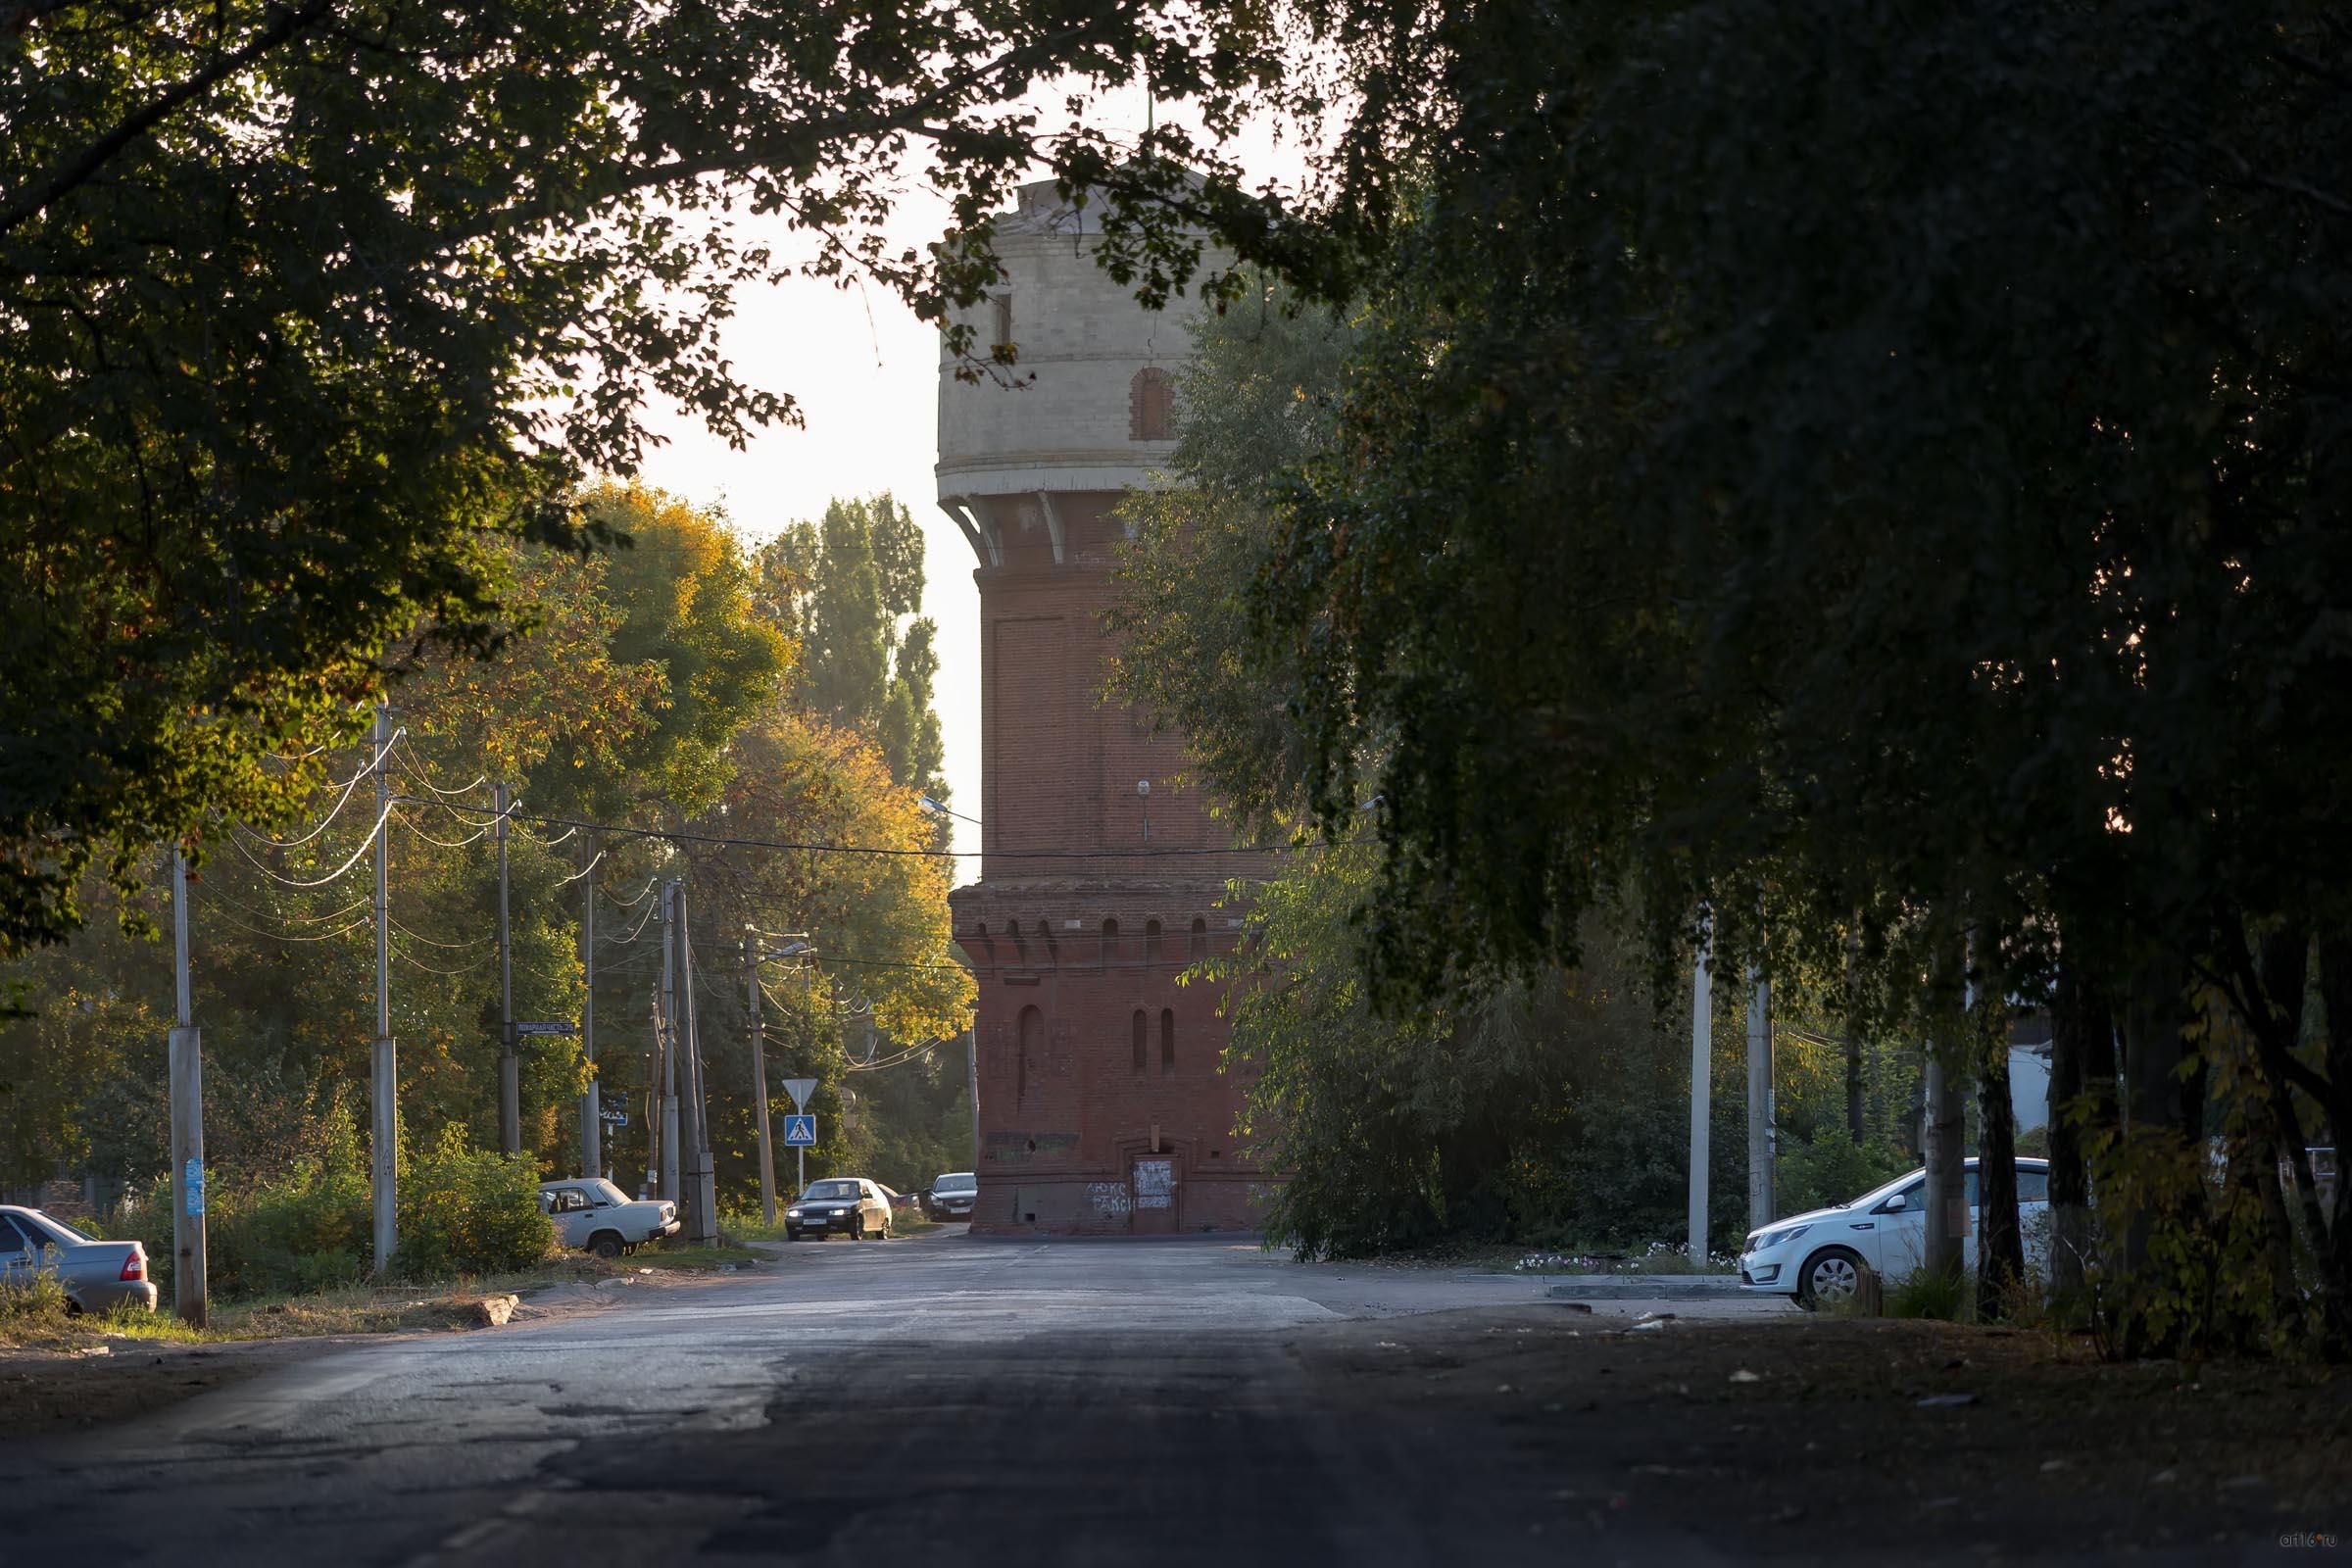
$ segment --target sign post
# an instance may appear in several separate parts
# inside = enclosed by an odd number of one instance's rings
[[[806,1150],[815,1144],[815,1120],[812,1115],[798,1114],[788,1118],[784,1145],[796,1152],[796,1198],[807,1190],[806,1169]],[[817,1087],[817,1080],[805,1078],[783,1080],[786,1091],[793,1098],[796,1113],[805,1113],[809,1097]],[[805,1137],[795,1135],[805,1130]]]

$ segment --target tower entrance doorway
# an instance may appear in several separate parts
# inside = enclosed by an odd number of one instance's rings
[[[1178,1185],[1173,1157],[1164,1154],[1137,1155],[1131,1164],[1131,1186],[1134,1201],[1131,1223],[1132,1233],[1140,1235],[1170,1234],[1178,1229]]]

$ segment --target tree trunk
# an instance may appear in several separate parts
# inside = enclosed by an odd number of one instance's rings
[[[2324,939],[2320,949],[2321,996],[2327,1029],[2326,1063],[2328,1080],[2325,1109],[2328,1121],[2328,1138],[2336,1151],[2334,1191],[2325,1236],[2315,1236],[2312,1243],[2321,1262],[2324,1348],[2330,1359],[2352,1359],[2352,1174],[2344,1170],[2345,1146],[2352,1137],[2352,939]]]
[[[1923,1079],[1925,1100],[1924,1132],[1926,1176],[1922,1198],[1927,1209],[1922,1266],[1929,1272],[1958,1276],[1962,1270],[1967,1215],[1964,1175],[1965,1077],[1961,1070],[1944,1066],[1945,1057],[1961,1054],[1932,1043]]]
[[[1860,985],[1860,947],[1859,919],[1846,947],[1847,1018],[1843,1046],[1844,1059],[1845,1116],[1849,1139],[1857,1149],[1865,1143],[1865,1108],[1862,1030],[1860,1024],[1859,989]]]
[[[2125,1134],[2136,1144],[2164,1140],[2176,1146],[2169,1152],[2178,1154],[2186,1135],[2180,1070],[2184,1049],[2186,967],[2173,953],[2150,955],[2134,968],[2124,1012],[2124,1055],[2120,1083]],[[2119,1245],[2116,1274],[2119,1279],[2158,1284],[2150,1244],[2160,1217],[2143,1208],[2129,1215]],[[2140,1339],[2141,1324],[2126,1322],[2124,1344],[2127,1354],[2159,1353],[2172,1348]],[[2191,1223],[2190,1217],[2175,1215],[2169,1223]]]
[[[2091,1052],[2087,1037],[2093,1029],[2110,1027],[2094,1004],[2088,984],[2077,960],[2062,959],[2053,996],[2050,1076],[2048,1087],[2049,1168],[2048,1197],[2051,1230],[2049,1262],[2054,1297],[2061,1306],[2079,1298],[2084,1282],[2084,1260],[2090,1235],[2089,1188],[2084,1150],[2086,1128],[2082,1123],[2092,1109],[2085,1098]]]
[[[2012,1102],[2007,1030],[1995,1024],[1983,1041],[1984,1067],[1980,1076],[1979,1105],[1978,1320],[1984,1323],[2003,1317],[2015,1299],[2025,1270],[2018,1205],[2014,1106]],[[1998,1019],[1998,1008],[1985,1008],[1986,1017]]]

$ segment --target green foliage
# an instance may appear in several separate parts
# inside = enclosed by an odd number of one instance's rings
[[[554,1225],[538,1204],[536,1161],[528,1156],[506,1156],[470,1145],[457,1129],[450,1128],[405,1166],[400,1185],[398,1270],[406,1278],[431,1280],[522,1268],[542,1260],[555,1250]]]
[[[1777,1176],[1778,1208],[1781,1213],[1791,1214],[1841,1204],[1918,1164],[1911,1152],[1885,1143],[1866,1142],[1858,1145],[1841,1133],[1832,1133],[1808,1143],[1785,1138],[1781,1141]]]
[[[30,1330],[62,1325],[68,1313],[68,1297],[53,1270],[40,1270],[22,1280],[13,1280],[0,1288],[0,1337],[13,1338]]]
[[[792,522],[763,550],[760,566],[763,608],[804,651],[793,699],[825,722],[874,736],[896,782],[945,802],[944,748],[932,703],[938,665],[935,623],[919,615],[924,583],[922,535],[907,508],[886,492],[870,498],[831,501],[819,522]]]
[[[976,300],[997,275],[986,218],[1042,153],[1056,172],[1103,191],[1121,277],[1160,299],[1197,271],[1201,244],[1161,195],[1270,249],[1274,226],[1215,148],[1278,66],[1264,13],[1199,18],[1160,3],[1087,11],[1022,3],[980,12],[876,1],[826,17],[772,0],[680,9],[627,0],[522,0],[498,7],[226,3],[18,6],[0,32],[0,249],[7,360],[0,368],[0,558],[6,561],[7,681],[0,684],[0,958],[63,938],[82,922],[88,870],[127,893],[153,844],[201,838],[216,817],[291,821],[318,774],[270,760],[355,732],[355,709],[382,688],[386,655],[422,623],[447,642],[480,650],[516,600],[500,537],[580,544],[569,493],[584,473],[631,474],[650,440],[649,400],[685,409],[732,444],[797,415],[791,397],[744,384],[717,340],[741,294],[786,271],[872,278],[947,328],[953,353],[974,349],[950,308]],[[1142,161],[1082,107],[1050,136],[1023,96],[1053,77],[1075,97],[1149,79],[1158,96],[1194,99],[1199,137],[1162,124]],[[962,232],[954,244],[909,249],[884,235],[914,140]],[[806,238],[806,255],[780,260],[736,225],[755,212]]]
[[[1975,1305],[1976,1293],[1973,1284],[1958,1272],[1920,1268],[1886,1293],[1885,1309],[1887,1316],[1897,1318],[1924,1318],[1957,1322],[1967,1318]]]

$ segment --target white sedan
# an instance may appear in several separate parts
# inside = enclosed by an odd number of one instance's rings
[[[1924,1169],[1901,1176],[1843,1205],[1792,1215],[1750,1234],[1739,1263],[1743,1291],[1790,1297],[1807,1308],[1852,1298],[1866,1269],[1890,1285],[1899,1283],[1919,1266],[1925,1250]],[[2048,1166],[2046,1160],[2023,1157],[2016,1162],[2021,1229],[2030,1269],[2046,1269]],[[1964,1161],[1969,1221],[1963,1247],[1966,1267],[1975,1268],[1979,1202],[1977,1158]]]

